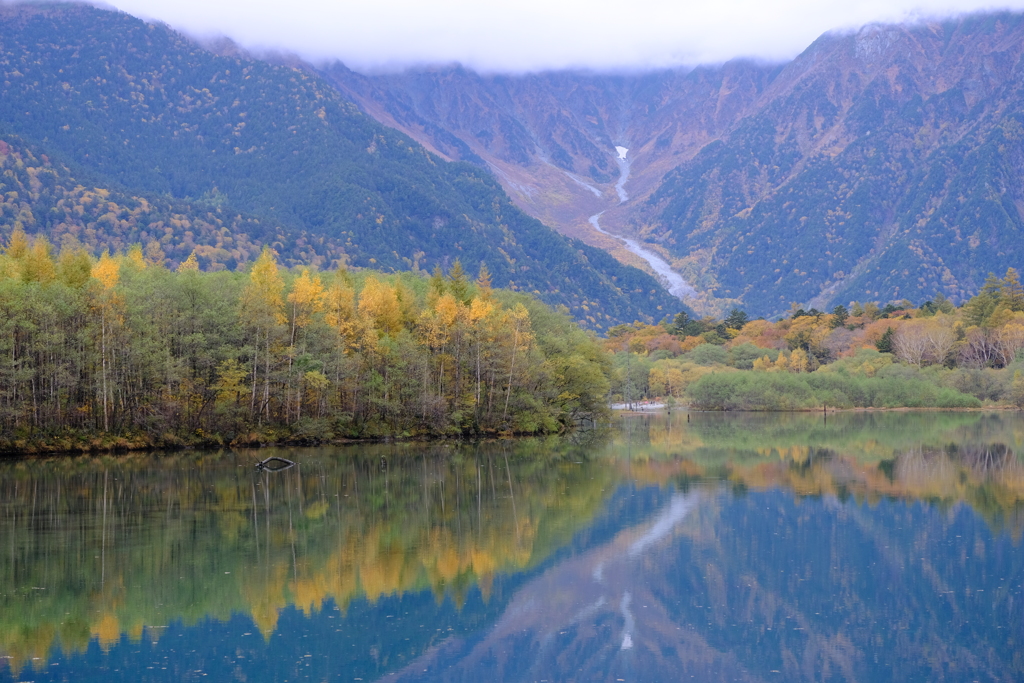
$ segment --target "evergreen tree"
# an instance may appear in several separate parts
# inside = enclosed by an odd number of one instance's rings
[[[990,273],[979,293],[965,304],[963,308],[964,321],[969,326],[983,326],[999,304],[1001,290],[1004,284],[994,274]]]
[[[479,273],[476,282],[477,289],[479,293],[480,298],[484,300],[489,300],[492,293],[492,281],[490,273],[485,263],[481,262]]]
[[[893,353],[893,338],[895,331],[892,327],[887,327],[886,331],[875,344],[877,351],[884,353]]]
[[[833,329],[843,327],[846,323],[849,317],[849,313],[845,307],[840,304],[835,307],[832,311],[832,319],[830,325]]]
[[[1000,289],[1000,295],[1001,303],[1005,304],[1009,310],[1016,312],[1024,311],[1024,286],[1021,284],[1018,272],[1012,267],[1007,270],[1002,282]]]
[[[686,336],[685,332],[687,324],[690,322],[690,317],[684,310],[675,315],[671,324],[672,333],[678,336]]]
[[[734,307],[724,321],[726,327],[731,329],[740,330],[744,327],[749,320],[748,315],[743,311]]]
[[[468,303],[469,299],[469,283],[468,278],[459,258],[456,258],[448,273],[448,279],[449,289],[459,303]]]

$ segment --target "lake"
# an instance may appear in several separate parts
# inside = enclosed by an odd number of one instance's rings
[[[612,427],[567,437],[465,443],[403,444],[0,460],[0,681],[968,681],[1024,681],[1024,460],[1024,420],[1019,413],[988,413],[690,414],[619,416]],[[275,454],[298,464],[278,472],[256,471],[254,463]]]

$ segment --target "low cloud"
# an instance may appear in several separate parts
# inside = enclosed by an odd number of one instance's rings
[[[741,56],[774,61],[791,59],[826,30],[855,28],[871,22],[917,21],[988,9],[1024,9],[1024,0],[1013,0],[995,5],[977,0],[934,0],[925,5],[909,0],[867,0],[847,2],[812,0],[721,0],[717,3],[670,0],[561,0],[499,0],[490,2],[478,0],[387,0],[338,2],[251,0],[175,0],[113,0],[116,7],[136,16],[162,21],[197,36],[226,35],[247,48],[289,51],[315,61],[339,59],[356,70],[398,69],[413,64],[458,62],[480,71],[519,72],[561,68],[630,69],[717,63]]]

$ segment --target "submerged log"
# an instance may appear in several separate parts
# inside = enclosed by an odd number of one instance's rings
[[[257,463],[255,468],[259,471],[279,471],[287,469],[295,465],[296,463],[290,460],[277,456],[273,456]]]

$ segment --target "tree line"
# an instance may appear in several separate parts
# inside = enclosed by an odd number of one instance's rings
[[[134,247],[126,253],[94,257],[70,241],[58,252],[44,239],[16,231],[0,257],[0,431],[9,448],[48,440],[52,448],[109,444],[111,438],[123,445],[304,440],[359,437],[553,432],[602,413],[608,389],[608,358],[592,336],[529,295],[493,289],[485,266],[474,281],[457,260],[447,272],[386,274],[372,271],[282,269],[268,248],[244,271],[201,272],[194,256],[170,271],[158,252]]]
[[[839,407],[974,407],[986,404],[1024,406],[1024,290],[1017,271],[1010,267],[1002,278],[991,274],[977,294],[958,307],[940,293],[916,307],[907,299],[886,304],[851,302],[849,307],[838,305],[829,312],[793,305],[788,315],[777,321],[753,320],[736,308],[722,320],[710,317],[695,319],[683,312],[656,325],[623,325],[610,329],[605,347],[614,354],[613,399],[632,401],[659,397],[709,409],[795,409],[828,406]]]

